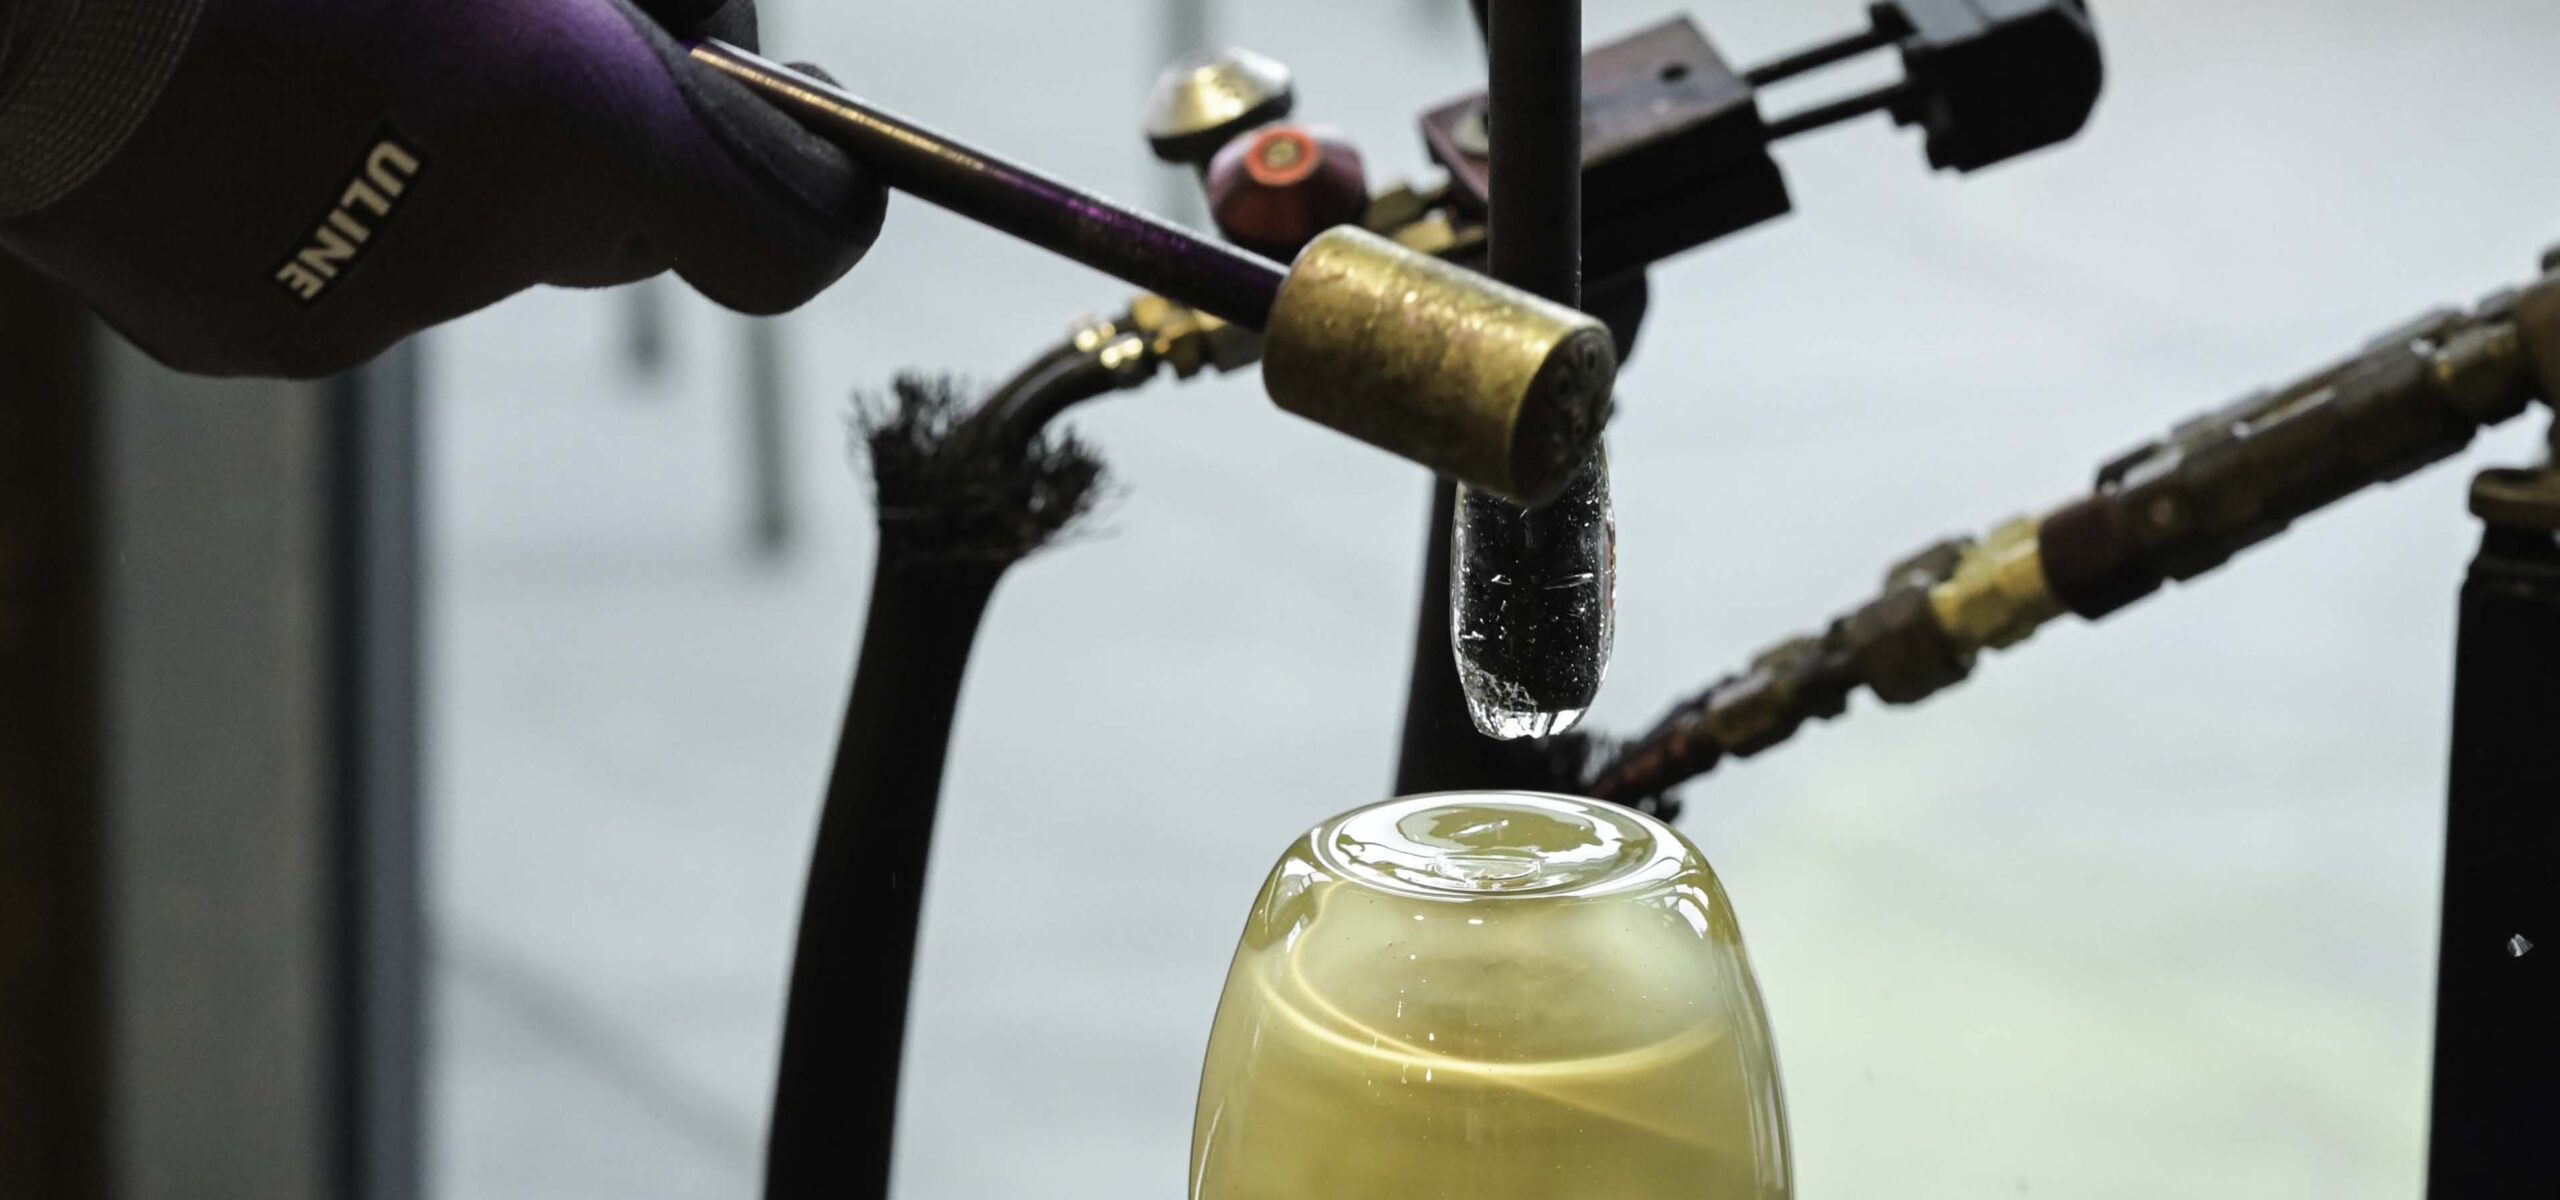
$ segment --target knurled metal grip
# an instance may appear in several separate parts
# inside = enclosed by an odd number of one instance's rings
[[[1463,482],[1533,507],[1554,498],[1590,458],[1606,420],[1616,369],[1614,345],[1602,324],[1581,313],[1347,225],[1322,233],[1299,254],[1279,292],[1266,330],[1264,375],[1267,391],[1280,407]]]

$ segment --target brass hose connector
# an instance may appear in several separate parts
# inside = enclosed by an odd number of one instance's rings
[[[1929,589],[1929,600],[1939,627],[1966,654],[2013,645],[2065,611],[2051,594],[2043,573],[2038,532],[2041,518],[2025,517],[2011,520],[1965,548],[1950,577]]]

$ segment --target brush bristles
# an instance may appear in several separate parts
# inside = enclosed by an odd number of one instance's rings
[[[968,423],[975,406],[960,382],[908,373],[895,379],[889,396],[857,396],[854,418],[855,438],[867,449],[878,514],[883,562],[1013,562],[1038,551],[1095,509],[1106,495],[1107,470],[1090,446],[1066,431],[1042,432],[1024,451],[1005,447]]]

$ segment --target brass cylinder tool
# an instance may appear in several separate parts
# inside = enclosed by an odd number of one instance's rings
[[[1280,331],[1266,350],[1266,388],[1280,406],[1472,485],[1532,506],[1551,500],[1593,450],[1606,415],[1617,361],[1603,326],[1579,312],[1354,230],[1337,230],[1317,239],[1292,268],[1186,231],[974,148],[869,104],[825,81],[715,40],[691,47],[693,58],[737,80],[851,153],[886,185],[1245,328]]]
[[[1265,335],[1264,381],[1275,402],[1285,409],[1391,451],[1414,446],[1438,447],[1442,472],[1467,481],[1500,480],[1493,491],[1542,499],[1554,494],[1587,455],[1604,413],[1579,399],[1606,392],[1615,370],[1614,351],[1605,329],[1586,316],[1542,301],[1522,306],[1519,293],[1475,288],[1473,272],[1413,252],[1374,234],[1345,226],[1322,233],[1301,252],[1281,292]],[[1397,404],[1378,403],[1380,393],[1398,396]]]

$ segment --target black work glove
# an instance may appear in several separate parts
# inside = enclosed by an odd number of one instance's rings
[[[753,0],[0,0],[0,244],[67,283],[149,353],[180,369],[207,374],[321,375],[353,366],[409,334],[540,283],[600,287],[674,270],[711,300],[753,314],[792,309],[844,275],[877,235],[885,195],[854,162],[730,80],[688,62],[676,39],[708,34],[753,45]]]

